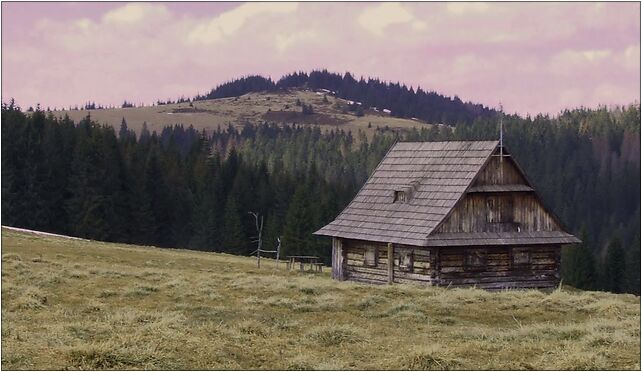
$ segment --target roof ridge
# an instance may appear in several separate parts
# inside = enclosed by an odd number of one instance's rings
[[[452,141],[399,141],[395,142],[395,146],[396,144],[405,143],[403,144],[410,143],[418,143],[416,144],[422,143],[420,144],[427,143],[496,143],[494,142],[499,143],[499,140],[456,140]]]

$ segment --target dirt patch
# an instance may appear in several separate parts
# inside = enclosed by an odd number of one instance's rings
[[[349,123],[351,121],[344,119],[338,117],[322,113],[317,113],[306,115],[300,112],[292,111],[269,111],[262,116],[263,120],[270,122],[283,123],[311,124],[322,125],[341,125]]]
[[[171,112],[175,114],[178,113],[197,113],[210,112],[210,110],[196,108],[190,107],[188,108],[176,108],[171,111]]]

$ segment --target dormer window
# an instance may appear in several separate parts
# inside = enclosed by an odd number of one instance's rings
[[[405,203],[406,201],[406,195],[405,191],[394,191],[394,203]]]

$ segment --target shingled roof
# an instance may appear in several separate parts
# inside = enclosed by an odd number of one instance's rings
[[[472,184],[475,177],[484,166],[499,144],[498,141],[463,141],[459,142],[399,142],[392,147],[353,200],[334,221],[319,230],[314,234],[352,239],[422,246],[433,246],[442,243],[429,236],[444,219]],[[406,203],[394,203],[395,191],[402,191],[411,196]],[[508,241],[518,241],[513,234]]]

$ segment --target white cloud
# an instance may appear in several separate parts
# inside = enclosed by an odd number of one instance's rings
[[[303,42],[312,41],[317,39],[318,35],[315,31],[311,30],[305,30],[297,33],[281,34],[276,35],[275,45],[278,52],[282,53],[289,48],[294,45]]]
[[[92,26],[92,22],[88,19],[86,18],[82,18],[73,23],[81,30],[87,30]]]
[[[289,3],[247,3],[231,10],[223,13],[208,21],[197,25],[188,35],[188,42],[193,43],[211,44],[221,41],[226,37],[232,35],[253,19],[259,16],[274,15],[279,15],[293,13],[298,9],[298,3]]]
[[[634,70],[639,70],[640,66],[640,45],[631,45],[624,50],[623,55],[622,64],[627,68]]]
[[[411,13],[399,3],[383,3],[375,7],[371,7],[362,12],[358,17],[358,21],[361,26],[372,33],[378,35],[382,35],[384,30],[390,25],[399,24],[410,24],[413,29],[418,30],[424,30],[427,26],[423,21],[419,20]]]
[[[611,51],[607,50],[588,50],[586,51],[581,52],[583,57],[589,61],[595,61],[603,59],[609,56]]]
[[[550,59],[548,67],[550,72],[565,74],[574,73],[583,68],[588,68],[593,65],[597,65],[607,60],[610,55],[611,57],[611,51],[607,50],[565,50],[552,56]]]
[[[449,2],[447,5],[448,12],[458,15],[469,13],[485,13],[490,7],[488,3],[478,2]]]
[[[162,5],[142,3],[130,3],[119,8],[107,12],[103,17],[103,22],[110,24],[128,24],[135,23],[152,18],[164,18],[169,15],[168,10]]]

